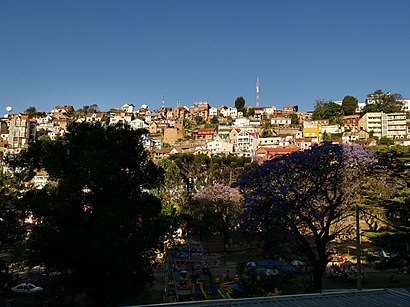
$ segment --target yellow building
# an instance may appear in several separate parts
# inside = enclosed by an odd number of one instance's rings
[[[304,121],[303,126],[303,136],[306,137],[318,137],[320,143],[322,140],[322,125],[316,121]]]

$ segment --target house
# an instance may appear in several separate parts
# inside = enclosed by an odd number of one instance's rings
[[[151,127],[142,120],[137,118],[133,120],[129,123],[129,124],[131,128],[135,130],[140,129],[149,129],[147,128]]]
[[[271,160],[275,158],[276,156],[280,155],[284,155],[299,151],[299,148],[266,148],[262,147],[257,150],[256,151],[255,155],[257,159],[266,160]]]
[[[133,113],[134,111],[135,106],[132,104],[124,104],[121,108],[121,110],[127,113]]]
[[[29,143],[34,141],[36,136],[36,119],[29,119],[28,115],[24,114],[16,114],[11,116],[10,121],[9,128],[8,143],[9,145],[8,152],[12,154],[19,153],[22,149],[27,148]]]
[[[248,127],[250,124],[250,120],[247,118],[243,117],[241,118],[236,118],[233,124],[234,126],[239,127]]]
[[[74,109],[72,106],[66,106],[68,105],[60,106],[62,105],[58,105],[49,112],[53,114],[58,114],[71,115],[73,113]]]
[[[97,112],[95,113],[90,113],[86,114],[85,118],[85,122],[90,123],[98,122],[102,122],[103,116],[106,114],[103,112]]]
[[[322,134],[322,124],[317,121],[304,121],[303,124],[303,136],[306,137],[319,137],[320,141],[321,140]]]
[[[291,126],[291,118],[283,116],[276,116],[278,117],[271,118],[271,125],[279,127],[287,127]]]
[[[245,130],[241,130],[238,134],[236,139],[234,142],[234,152],[243,152],[254,153],[258,146],[258,133],[256,132],[249,132]]]
[[[360,116],[359,114],[355,114],[353,115],[349,115],[343,116],[343,125],[346,127],[357,127],[359,126]]]
[[[356,132],[344,132],[342,136],[342,139],[343,143],[348,143],[348,144],[356,142],[359,140],[359,133],[355,131]]]
[[[293,113],[293,108],[294,110],[293,106],[289,105],[285,106],[283,108],[283,113],[285,114],[289,114]]]
[[[304,137],[306,138],[296,138],[295,141],[296,146],[301,150],[306,150],[311,149],[314,144],[318,144],[316,143],[312,143],[312,138],[308,137]]]
[[[206,145],[207,151],[208,149],[211,154],[232,153],[233,151],[233,144],[225,141],[217,140],[216,141],[212,141],[207,143]]]
[[[211,107],[209,110],[209,118],[211,119],[216,116],[217,117],[219,116],[219,112],[218,108],[214,107]]]
[[[201,128],[195,133],[194,138],[196,140],[214,140],[217,134],[216,132],[216,128]]]
[[[130,112],[126,112],[122,110],[111,110],[110,114],[109,115],[109,125],[124,124],[128,123],[129,124],[134,118],[134,114]]]
[[[321,127],[321,131],[323,135],[323,133],[332,134],[341,133],[342,131],[339,125],[335,124],[330,125],[330,124],[326,125],[322,125]]]
[[[149,124],[150,123],[155,121],[159,121],[162,117],[160,113],[159,112],[155,112],[148,110],[147,111],[145,114],[145,122]]]
[[[233,141],[233,142],[237,139],[239,132],[240,134],[241,129],[237,128],[233,128],[233,130],[232,128],[229,134],[229,139]]]
[[[154,155],[154,162],[155,160],[157,161],[169,156],[170,155],[175,154],[182,153],[182,151],[180,148],[174,147],[166,147],[168,148],[163,148],[155,150]]]
[[[189,107],[189,112],[195,116],[200,116],[207,121],[209,118],[209,109],[210,107],[208,103],[206,102],[198,101],[200,102],[195,102],[193,106],[191,107]]]
[[[236,119],[238,116],[238,110],[236,108],[232,107],[229,107],[223,106],[219,108],[219,113],[222,117],[226,117],[225,118],[229,116],[230,117],[233,119]]]
[[[273,148],[286,147],[290,147],[290,146],[293,142],[293,137],[291,134],[290,137],[287,135],[277,135],[277,136],[261,138],[261,136],[258,140],[258,147]]]

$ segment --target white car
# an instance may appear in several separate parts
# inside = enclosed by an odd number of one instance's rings
[[[17,293],[28,294],[32,294],[37,293],[42,291],[43,289],[42,287],[38,287],[30,283],[23,283],[11,288],[11,290],[12,292]]]

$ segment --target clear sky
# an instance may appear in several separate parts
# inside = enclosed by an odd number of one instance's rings
[[[345,0],[341,1],[319,0],[247,0],[110,0],[0,0],[0,116],[7,105],[13,106],[15,112],[21,112],[31,105],[42,111],[48,111],[58,104],[72,105],[76,108],[96,103],[102,111],[128,103],[136,105],[148,104],[151,110],[160,107],[163,94],[168,107],[175,107],[177,100],[188,106],[197,101],[207,101],[213,106],[233,106],[236,97],[243,96],[247,105],[255,105],[255,82],[258,75],[261,83],[260,106],[299,105],[299,110],[312,110],[316,99],[340,100],[347,95],[354,95],[362,102],[367,95],[377,89],[401,94],[410,99],[410,0]]]

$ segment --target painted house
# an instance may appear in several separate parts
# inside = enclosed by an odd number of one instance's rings
[[[299,151],[299,148],[267,148],[261,147],[256,151],[255,156],[257,159],[266,160],[271,160],[280,155],[284,155]]]

